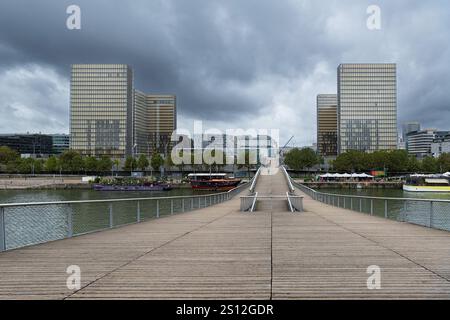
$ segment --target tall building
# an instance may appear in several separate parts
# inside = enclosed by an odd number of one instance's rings
[[[133,88],[133,81],[132,70],[128,65],[120,64],[72,64],[70,108],[70,129],[71,139],[70,143],[71,149],[78,151],[83,155],[97,156],[98,157],[103,155],[115,158],[121,158],[131,154],[132,144]]]
[[[338,136],[337,103],[337,94],[319,94],[317,97],[317,152],[324,157],[330,157],[337,156],[338,146]]]
[[[412,122],[405,122],[402,126],[402,141],[404,144],[406,150],[408,150],[407,140],[407,135],[412,132],[420,131],[421,130],[421,126],[419,122],[414,121]]]
[[[149,156],[155,152],[165,154],[169,154],[171,150],[171,137],[173,132],[177,127],[177,121],[176,98],[174,95],[156,95],[146,94],[139,91],[135,90],[134,99],[133,126],[134,148],[133,152],[137,154],[145,154]]]
[[[450,132],[446,132],[440,132],[440,134],[437,134],[431,144],[431,153],[434,157],[438,158],[439,157],[444,153],[450,153]]]
[[[337,84],[338,88],[338,152],[342,153],[351,150],[370,152],[381,150],[391,150],[397,148],[397,104],[396,81],[396,64],[341,64],[338,68]]]

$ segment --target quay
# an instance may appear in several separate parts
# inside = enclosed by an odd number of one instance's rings
[[[0,299],[386,299],[450,299],[450,232],[382,218],[334,206],[316,200],[296,187],[295,194],[303,197],[304,212],[290,212],[286,201],[274,201],[269,198],[286,195],[290,188],[286,177],[281,169],[274,175],[261,174],[256,181],[255,191],[262,197],[254,212],[240,212],[240,196],[250,195],[247,188],[239,196],[212,206],[176,215],[164,217],[122,227],[61,240],[0,252]],[[72,265],[79,266],[81,271],[81,289],[68,289],[66,283],[68,276],[65,269]],[[370,266],[378,266],[380,270],[380,289],[369,289],[367,283],[370,276],[367,271]]]

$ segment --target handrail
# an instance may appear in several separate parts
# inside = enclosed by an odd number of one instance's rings
[[[256,206],[256,202],[258,197],[258,192],[256,192],[254,198],[250,211],[250,212],[254,212],[255,206]]]
[[[250,192],[253,193],[254,193],[254,188],[255,190],[257,180],[260,174],[261,168],[261,166],[260,166],[257,171],[254,177],[253,176],[253,180],[250,188]]]
[[[291,212],[294,212],[295,210],[293,208],[290,198],[289,192],[286,192],[286,194],[288,201],[289,207]]]
[[[328,193],[320,192],[300,183],[294,183],[297,185],[307,189],[312,192],[316,194],[331,196],[350,198],[361,199],[385,200],[390,200],[407,201],[428,202],[433,202],[450,203],[450,200],[438,199],[430,199],[412,198],[408,198],[386,197],[382,197],[364,196],[348,195],[342,194]]]
[[[60,205],[73,204],[96,203],[103,203],[126,202],[140,201],[153,200],[170,200],[181,199],[202,198],[210,196],[215,196],[220,195],[229,194],[241,188],[242,188],[249,184],[247,183],[241,185],[226,192],[215,193],[200,195],[181,196],[161,197],[132,198],[112,199],[86,200],[64,201],[42,202],[15,203],[8,203],[0,204],[0,208],[14,207],[35,206]]]
[[[287,172],[286,168],[283,165],[282,167],[283,173],[284,173],[287,180],[288,185],[289,189],[289,193],[290,191],[291,193],[295,191],[295,189],[292,183],[291,178]]]

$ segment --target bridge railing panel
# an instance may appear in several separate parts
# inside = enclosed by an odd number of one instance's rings
[[[190,211],[215,205],[230,200],[248,187],[249,183],[241,185],[234,189],[226,192],[201,195],[170,197],[138,198],[56,202],[34,203],[24,203],[0,204],[0,252],[27,246],[71,237],[123,226],[174,214]]]
[[[335,194],[319,192],[299,183],[293,183],[297,188],[315,200],[328,205],[368,214],[385,218],[419,225],[436,229],[450,231],[450,200],[430,199],[377,197],[358,196]]]

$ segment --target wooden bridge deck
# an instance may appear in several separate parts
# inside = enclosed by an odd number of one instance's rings
[[[305,212],[295,214],[264,206],[252,214],[239,212],[239,198],[213,207],[116,229],[11,251],[0,253],[0,299],[112,299],[117,298],[146,299],[326,299],[361,298],[369,299],[388,298],[404,299],[415,298],[439,298],[450,299],[450,233],[383,219],[325,205],[305,197]],[[285,193],[287,188],[280,174],[273,176],[262,176],[257,185],[257,192],[271,194]],[[66,267],[77,264],[81,268],[82,288],[76,292],[66,288]],[[368,290],[366,284],[368,276],[366,270],[371,264],[381,267],[381,290]]]

